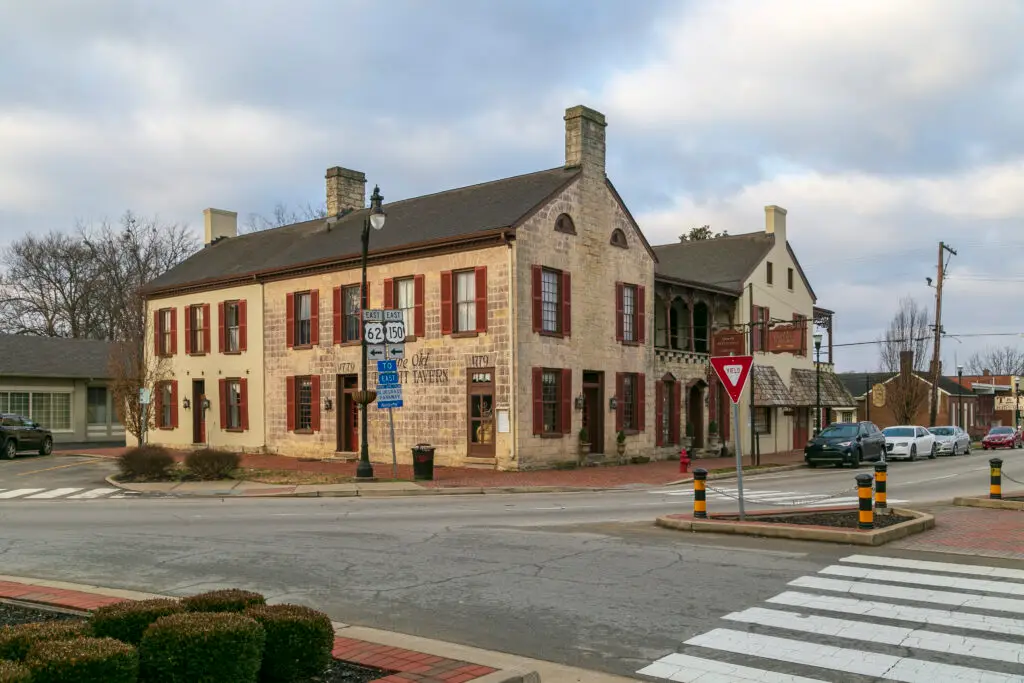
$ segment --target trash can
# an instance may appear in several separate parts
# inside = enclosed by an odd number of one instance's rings
[[[435,448],[429,444],[421,443],[412,448],[414,480],[420,480],[433,481],[433,477]]]

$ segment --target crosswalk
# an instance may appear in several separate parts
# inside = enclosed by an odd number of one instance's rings
[[[80,488],[66,487],[52,489],[34,488],[0,489],[0,502],[10,500],[53,500],[57,499],[72,500],[119,499],[124,498],[135,497],[139,494],[112,487],[90,488]]]
[[[678,652],[663,657],[636,672],[651,679],[690,683],[818,683],[867,680],[930,683],[957,681],[984,683],[1024,683],[1024,569],[852,554],[812,575],[794,578],[783,592],[768,599],[765,604],[724,615],[725,624],[684,641]]]
[[[757,490],[745,489],[743,496],[745,505],[761,504],[768,508],[774,507],[787,508],[815,507],[856,505],[859,499],[851,489],[851,495],[842,495],[797,491]],[[706,499],[709,503],[709,511],[711,501],[729,502],[737,500],[739,492],[737,488],[718,487],[706,491]],[[649,491],[653,495],[667,495],[692,500],[694,493],[692,488],[669,490],[664,489]],[[887,503],[891,506],[909,502],[902,499],[888,498]]]

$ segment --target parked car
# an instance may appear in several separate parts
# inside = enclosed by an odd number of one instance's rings
[[[1024,446],[1020,432],[1009,426],[992,427],[982,441],[982,446],[984,450],[1003,448],[1020,448]]]
[[[904,458],[914,461],[921,455],[934,459],[937,453],[937,442],[935,436],[922,426],[908,425],[887,427],[882,432],[885,438],[887,459],[894,458]]]
[[[13,459],[19,451],[36,451],[43,456],[52,453],[53,441],[52,434],[50,430],[31,420],[22,416],[14,414],[0,414],[0,457],[7,459]]]
[[[971,453],[971,440],[966,431],[956,426],[939,426],[929,428],[928,431],[935,437],[937,444],[937,455],[952,455],[954,456],[963,454],[968,455]]]
[[[878,427],[871,422],[866,422],[834,423],[824,429],[805,446],[804,453],[805,463],[812,468],[820,464],[850,465],[857,468],[863,460],[880,460],[884,451],[885,441]]]

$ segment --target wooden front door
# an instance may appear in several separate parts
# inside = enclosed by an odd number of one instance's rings
[[[495,388],[493,368],[473,368],[468,370],[467,405],[468,456],[495,458],[495,429],[494,406]]]
[[[354,399],[354,394],[358,389],[358,377],[354,374],[338,375],[336,379],[337,394],[337,450],[341,452],[359,452],[359,406]]]
[[[809,439],[809,435],[810,409],[806,408],[795,408],[793,416],[793,450],[803,450]]]
[[[596,371],[584,371],[583,378],[584,405],[583,412],[583,425],[587,430],[590,441],[590,453],[597,454],[603,454],[605,437],[604,414],[602,408],[604,400],[604,373]]]
[[[193,419],[193,442],[197,444],[206,443],[206,424],[204,404],[205,397],[205,384],[204,380],[193,380],[193,394],[191,403]]]

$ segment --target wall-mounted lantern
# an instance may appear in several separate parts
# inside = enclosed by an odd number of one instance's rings
[[[331,411],[333,406],[332,401],[330,397],[325,397],[324,402],[324,410],[329,412],[330,411]]]
[[[585,398],[583,393],[575,398],[575,410],[583,410],[585,405]]]
[[[183,399],[183,408],[187,410],[191,407],[190,401],[187,397]]]
[[[613,411],[617,410],[618,400],[616,396],[612,396],[609,400],[609,411]]]

